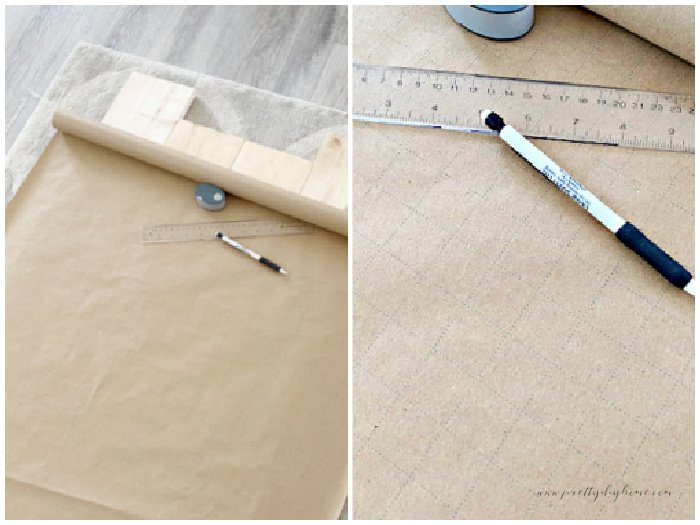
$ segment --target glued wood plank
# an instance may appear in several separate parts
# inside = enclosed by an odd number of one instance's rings
[[[343,209],[347,208],[348,147],[347,140],[343,137],[331,133],[324,140],[313,163],[307,179],[301,191],[304,195],[332,206]]]
[[[109,109],[119,109],[133,111],[145,116],[171,122],[175,122],[182,119],[189,108],[194,97],[194,88],[148,75],[133,70]]]
[[[194,98],[194,88],[157,78],[134,71],[130,75],[101,121],[106,124],[158,143],[163,144],[171,133],[176,123],[182,119],[187,112]]]
[[[313,199],[339,209],[347,209],[347,140],[335,134],[326,137],[313,162],[302,158],[202,126],[183,119],[194,97],[194,89],[136,72],[132,72],[103,119],[104,123],[145,139],[164,145],[218,166],[230,169],[238,173]]]
[[[231,169],[239,173],[274,185],[296,193],[300,192],[306,180],[311,169],[311,162],[306,159],[251,142],[245,142]]]
[[[242,138],[227,134],[184,120],[180,120],[175,125],[164,145],[199,158],[203,160],[222,167],[230,168],[245,142]]]

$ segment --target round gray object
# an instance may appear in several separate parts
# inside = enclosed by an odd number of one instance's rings
[[[453,5],[445,6],[447,11],[454,20],[470,31],[482,37],[500,41],[517,39],[528,33],[534,24],[534,6],[475,6]]]
[[[198,204],[204,209],[210,211],[219,211],[224,209],[226,203],[225,192],[220,188],[214,185],[206,183],[199,183],[195,189],[195,197]]]

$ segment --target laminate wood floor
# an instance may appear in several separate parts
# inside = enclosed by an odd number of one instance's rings
[[[348,96],[347,61],[347,6],[6,6],[5,11],[5,76],[6,148],[7,152],[65,59],[79,41],[85,41],[215,76],[232,80],[346,111]]]

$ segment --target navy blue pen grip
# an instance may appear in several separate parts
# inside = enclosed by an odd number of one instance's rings
[[[682,289],[691,281],[692,275],[681,265],[649,239],[638,229],[627,221],[616,233],[616,237],[625,245],[636,253],[656,270],[672,284],[677,287]]]
[[[261,257],[259,260],[260,263],[272,269],[277,272],[280,272],[281,268],[282,267],[275,263],[264,257]]]

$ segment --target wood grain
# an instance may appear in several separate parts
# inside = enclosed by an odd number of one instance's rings
[[[318,200],[335,207],[343,209],[347,208],[348,143],[343,137],[332,134],[327,136],[318,151],[305,183],[301,191],[302,195]]]
[[[187,121],[184,117],[196,94],[196,89],[138,72],[132,72],[117,94],[102,120],[104,124],[217,165],[231,170],[239,175],[258,180],[342,210],[347,208],[348,151],[347,140],[332,133],[323,142],[313,163],[306,159]]]
[[[172,132],[176,124],[184,117],[194,98],[195,89],[193,88],[133,71],[129,77],[103,118],[101,122],[126,131],[143,138],[163,144]]]
[[[64,60],[79,41],[86,41],[197,71],[343,110],[347,110],[347,6],[10,6],[5,8],[6,151],[9,149]]]
[[[221,167],[230,168],[245,142],[242,138],[220,132],[204,126],[198,125],[186,120],[180,120],[175,125],[167,139],[165,145],[201,159]]]

